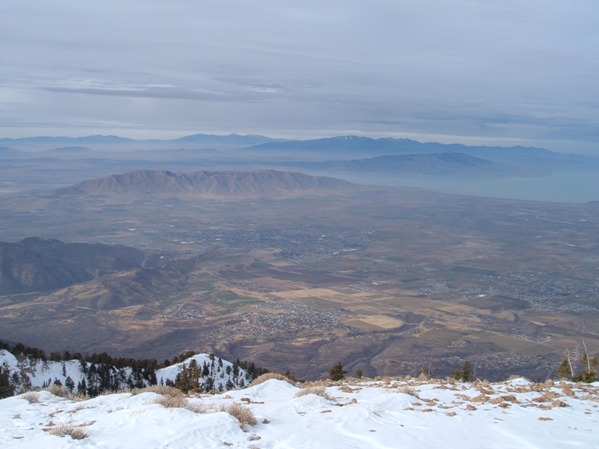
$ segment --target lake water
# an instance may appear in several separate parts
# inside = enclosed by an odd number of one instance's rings
[[[425,176],[412,175],[366,174],[351,172],[328,173],[328,176],[340,177],[356,183],[390,186],[404,186],[417,187],[444,193],[527,200],[578,203],[593,201],[599,201],[599,173],[560,172],[541,177],[530,177],[480,178]]]

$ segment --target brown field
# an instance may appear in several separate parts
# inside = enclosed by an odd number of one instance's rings
[[[22,210],[2,208],[0,222],[5,240],[17,240],[31,235],[75,241],[130,245],[162,259],[152,267],[160,275],[155,285],[135,285],[131,272],[100,278],[56,291],[0,297],[0,337],[50,350],[105,351],[118,355],[164,358],[185,350],[214,351],[227,358],[243,358],[277,371],[291,370],[301,377],[323,377],[333,362],[342,361],[349,372],[360,369],[367,375],[416,374],[428,362],[436,375],[447,375],[464,360],[472,361],[481,377],[499,378],[515,372],[535,378],[548,375],[559,363],[566,348],[579,354],[583,338],[591,353],[599,352],[599,287],[596,280],[599,267],[599,208],[596,204],[572,205],[474,198],[410,191],[379,190],[368,194],[264,201],[169,201],[147,199],[142,202],[89,204],[36,200],[37,208],[22,200]],[[72,207],[84,210],[73,221]]]

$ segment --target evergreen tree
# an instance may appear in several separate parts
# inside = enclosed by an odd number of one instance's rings
[[[566,355],[559,366],[557,373],[557,377],[561,379],[570,379],[576,382],[585,382],[590,383],[598,380],[599,361],[596,356],[592,357],[589,356],[584,339],[583,344],[584,349],[582,357],[579,363],[575,366],[581,370],[577,373],[570,357],[569,350],[566,350]]]
[[[66,376],[68,377],[65,380],[65,385],[70,394],[72,394],[75,387],[75,385],[73,380],[70,376]]]
[[[432,371],[430,366],[429,363],[425,363],[422,367],[421,371],[421,375],[423,375],[426,379],[430,379],[432,376]]]
[[[77,388],[77,392],[81,394],[86,395],[87,393],[87,385],[85,379],[81,379],[81,380],[78,384]]]
[[[570,363],[568,358],[564,357],[558,369],[557,376],[560,379],[570,379],[572,376],[572,372]]]
[[[462,367],[453,371],[452,375],[456,380],[460,380],[464,382],[468,382],[472,376],[473,375],[473,371],[471,363],[468,361],[464,361]]]
[[[186,393],[190,391],[197,390],[199,387],[199,379],[201,375],[196,359],[192,359],[189,364],[190,365],[183,364],[177,376],[175,386],[179,389]]]
[[[4,369],[0,365],[0,399],[12,396],[14,395],[15,389],[14,385],[11,382],[9,373],[8,369]]]
[[[298,380],[296,376],[288,369],[282,374],[285,376],[290,380],[295,383],[299,381]]]
[[[329,371],[329,379],[333,381],[338,381],[344,378],[344,377],[347,372],[343,369],[343,364],[342,366],[341,362],[337,362]]]
[[[591,358],[589,356],[586,350],[585,350],[581,361],[582,367],[581,373],[573,377],[573,380],[582,382],[591,383],[597,381],[597,371],[599,364],[599,362],[596,356]]]

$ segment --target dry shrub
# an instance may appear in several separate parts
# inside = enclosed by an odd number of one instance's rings
[[[188,403],[186,407],[185,406],[186,409],[198,414],[203,414],[208,412],[208,408],[205,405],[201,404],[194,404]]]
[[[73,402],[78,402],[87,401],[92,398],[87,396],[84,392],[79,392],[74,395],[73,396],[71,399]]]
[[[266,373],[262,375],[261,375],[252,381],[251,385],[254,386],[262,383],[268,380],[273,379],[285,381],[291,384],[293,384],[293,382],[286,376],[282,374],[276,373]]]
[[[324,380],[322,380],[310,381],[303,384],[302,388],[317,387],[328,387],[340,385],[340,382],[332,381],[328,379]]]
[[[47,387],[46,387],[41,390],[47,391],[56,396],[64,398],[68,398],[69,394],[67,388],[63,386],[54,384],[52,384]]]
[[[163,385],[153,385],[148,387],[142,388],[135,388],[130,392],[134,395],[140,394],[146,392],[151,392],[171,397],[183,397],[184,395],[182,391],[174,387]]]
[[[257,421],[251,409],[243,405],[234,402],[226,406],[221,406],[221,411],[227,412],[238,420],[242,429],[249,425],[256,425]]]
[[[186,408],[190,405],[187,400],[183,395],[179,396],[165,396],[163,395],[155,399],[154,403],[161,405],[166,408]]]
[[[49,428],[44,430],[53,435],[61,437],[68,436],[76,440],[80,440],[88,437],[89,436],[85,430],[81,427],[75,426],[69,424],[66,424],[55,427]]]
[[[411,387],[407,386],[404,387],[400,389],[400,392],[417,398],[419,398],[419,391]]]
[[[28,392],[21,395],[21,398],[26,400],[30,403],[39,403],[40,401],[39,394],[36,392]]]
[[[299,397],[311,394],[314,394],[322,397],[327,400],[333,400],[334,398],[326,392],[326,391],[325,387],[321,386],[317,386],[313,387],[308,387],[300,389],[295,395],[294,397]]]

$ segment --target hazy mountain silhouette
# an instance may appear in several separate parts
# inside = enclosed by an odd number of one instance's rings
[[[98,179],[83,182],[69,188],[60,190],[62,193],[75,194],[177,194],[196,194],[212,196],[271,196],[311,192],[336,191],[350,190],[358,186],[342,180],[326,177],[316,177],[299,173],[271,170],[239,171],[201,171],[184,173],[161,170],[142,170],[113,175]]]

